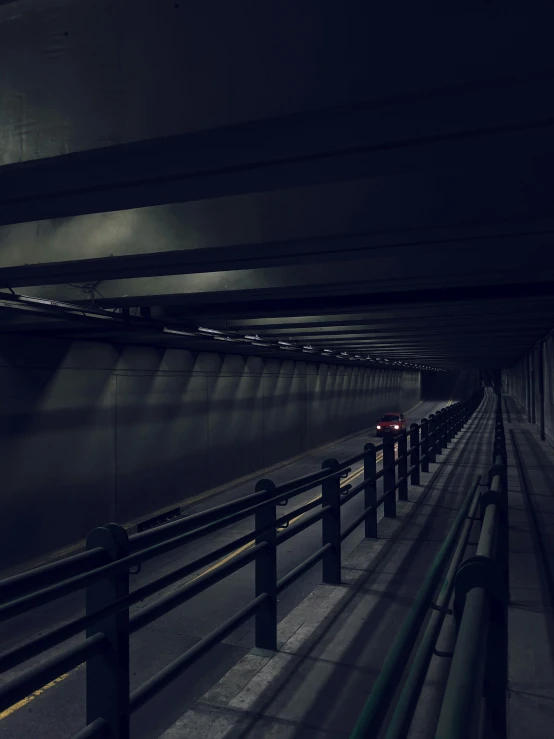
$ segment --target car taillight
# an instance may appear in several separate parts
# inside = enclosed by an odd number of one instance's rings
[[[395,425],[394,428],[395,430],[399,430],[400,427],[397,425]]]

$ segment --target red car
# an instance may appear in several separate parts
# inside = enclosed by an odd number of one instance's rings
[[[376,435],[380,437],[390,434],[395,435],[399,434],[407,429],[407,422],[403,414],[398,412],[394,413],[386,413],[381,419],[376,426]]]

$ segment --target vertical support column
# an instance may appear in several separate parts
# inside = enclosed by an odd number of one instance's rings
[[[451,424],[452,406],[447,406],[445,409],[445,420],[444,443],[444,447],[447,448],[451,440]]]
[[[536,424],[537,422],[537,382],[536,359],[536,353],[534,349],[531,353],[531,423]]]
[[[425,418],[421,420],[420,429],[421,427],[421,471],[425,473],[429,473],[429,428],[428,419]]]
[[[532,372],[531,368],[532,364],[531,356],[528,354],[526,365],[526,390],[527,410],[528,422],[532,424],[532,414],[531,407],[532,403],[531,388],[531,380]]]
[[[539,410],[538,420],[540,436],[541,440],[545,440],[545,384],[544,361],[544,342],[541,341],[539,345],[538,372],[538,412]]]
[[[429,449],[428,453],[429,463],[436,463],[436,417],[434,414],[430,414],[428,421],[428,445]]]
[[[396,510],[395,469],[395,444],[394,440],[385,436],[383,446],[383,490],[386,495],[384,499],[384,517],[396,517]]]
[[[457,405],[457,423],[456,421],[457,429],[457,433],[460,433],[463,428],[464,422],[465,404],[462,402]]]
[[[407,452],[408,448],[407,439],[407,433],[403,432],[400,436],[398,442],[398,499],[404,501],[408,501],[408,456]]]
[[[276,501],[270,501],[255,512],[255,529],[260,532],[256,539],[256,544],[265,543],[267,547],[259,553],[255,561],[255,592],[256,598],[265,593],[269,596],[258,610],[255,617],[255,647],[275,651],[277,647],[277,576]],[[255,487],[256,492],[267,491],[267,498],[273,498],[277,495],[275,483],[268,479],[263,479],[258,481]]]
[[[371,505],[373,508],[367,515],[365,519],[365,538],[377,538],[377,510],[376,503],[377,499],[376,486],[376,458],[377,454],[375,445],[371,443],[367,443],[364,447],[365,456],[364,457],[364,480],[366,484],[364,490],[364,508],[367,510]]]
[[[443,442],[443,446],[446,450],[450,441],[449,434],[450,436],[450,426],[451,406],[449,406],[444,409],[444,425]]]
[[[338,476],[322,481],[322,506],[329,509],[324,513],[322,520],[322,546],[331,545],[323,556],[322,565],[322,579],[325,584],[337,585],[341,583],[341,534],[340,476]],[[322,464],[322,468],[331,472],[337,471],[340,467],[339,461],[333,458],[325,460]]]
[[[410,429],[410,440],[411,454],[410,465],[412,469],[411,478],[411,485],[420,485],[420,447],[419,428],[418,424],[411,424]]]
[[[88,626],[86,632],[87,638],[103,632],[109,643],[109,650],[89,659],[86,664],[86,722],[89,724],[100,718],[105,720],[114,739],[130,739],[129,704],[130,683],[129,656],[129,610],[125,609],[104,618]],[[111,573],[101,580],[88,586],[86,590],[86,614],[90,615],[129,595],[129,572],[127,568],[124,572]],[[87,550],[101,547],[107,552],[112,562],[128,556],[129,548],[127,532],[116,523],[94,529],[87,538],[86,545]]]

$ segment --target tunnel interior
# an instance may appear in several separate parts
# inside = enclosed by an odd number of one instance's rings
[[[9,577],[84,554],[90,532],[111,525],[128,538],[238,500],[262,483],[278,484],[358,454],[343,478],[367,500],[366,459],[375,453],[374,492],[399,479],[413,488],[391,515],[390,494],[378,537],[376,505],[371,557],[356,562],[354,545],[346,544],[347,573],[380,566],[382,540],[398,535],[403,544],[386,550],[399,567],[386,585],[380,606],[361,620],[375,626],[367,641],[388,643],[387,608],[395,609],[389,624],[399,623],[422,569],[456,513],[474,472],[483,469],[480,486],[491,486],[490,462],[508,466],[506,506],[514,517],[513,588],[527,610],[513,617],[519,641],[537,660],[546,659],[533,639],[554,644],[549,539],[554,461],[554,62],[549,11],[539,4],[517,7],[469,3],[437,10],[404,3],[392,7],[351,0],[343,7],[329,0],[189,3],[157,0],[0,0],[0,593]],[[216,597],[167,617],[132,651],[129,684],[194,647],[224,620],[224,606],[256,587],[253,559],[246,574],[232,573]],[[253,630],[244,624],[209,663],[133,719],[135,736],[148,739],[167,730],[185,693],[192,706],[248,654]],[[43,739],[60,739],[60,716],[82,729],[80,677],[70,670],[62,676],[66,692],[49,692],[50,683],[0,713],[7,739],[18,739],[52,721]],[[313,545],[323,572],[343,543],[321,544],[333,526],[321,484],[321,533],[306,535],[301,546]],[[408,426],[397,447],[374,447],[376,423],[386,413],[405,413]],[[284,622],[298,607],[317,615],[318,605],[304,606],[321,584],[317,570],[278,605]],[[10,650],[42,628],[39,611],[0,631]],[[91,598],[89,590],[43,612],[55,623]],[[311,729],[337,699],[327,685],[308,712]],[[430,516],[407,545],[398,522],[417,521],[422,509]],[[141,585],[175,563],[168,553],[156,570],[129,569]],[[280,561],[299,569],[291,544]],[[361,641],[347,653],[353,664],[365,651]],[[32,716],[40,691],[64,698],[47,698]],[[509,696],[520,709],[525,684]],[[334,727],[353,722],[345,707]],[[212,540],[228,547],[231,534],[216,534]],[[541,674],[554,676],[554,653]],[[339,695],[351,674],[332,683]],[[206,553],[194,539],[187,553]],[[370,661],[385,657],[379,643]],[[433,685],[446,681],[438,669]],[[128,725],[116,739],[129,739]]]

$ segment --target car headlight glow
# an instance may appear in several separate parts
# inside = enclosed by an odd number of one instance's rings
[[[377,430],[381,430],[381,426],[379,425],[376,426]]]
[[[394,428],[395,430],[399,430],[400,427],[397,425],[395,425]]]

